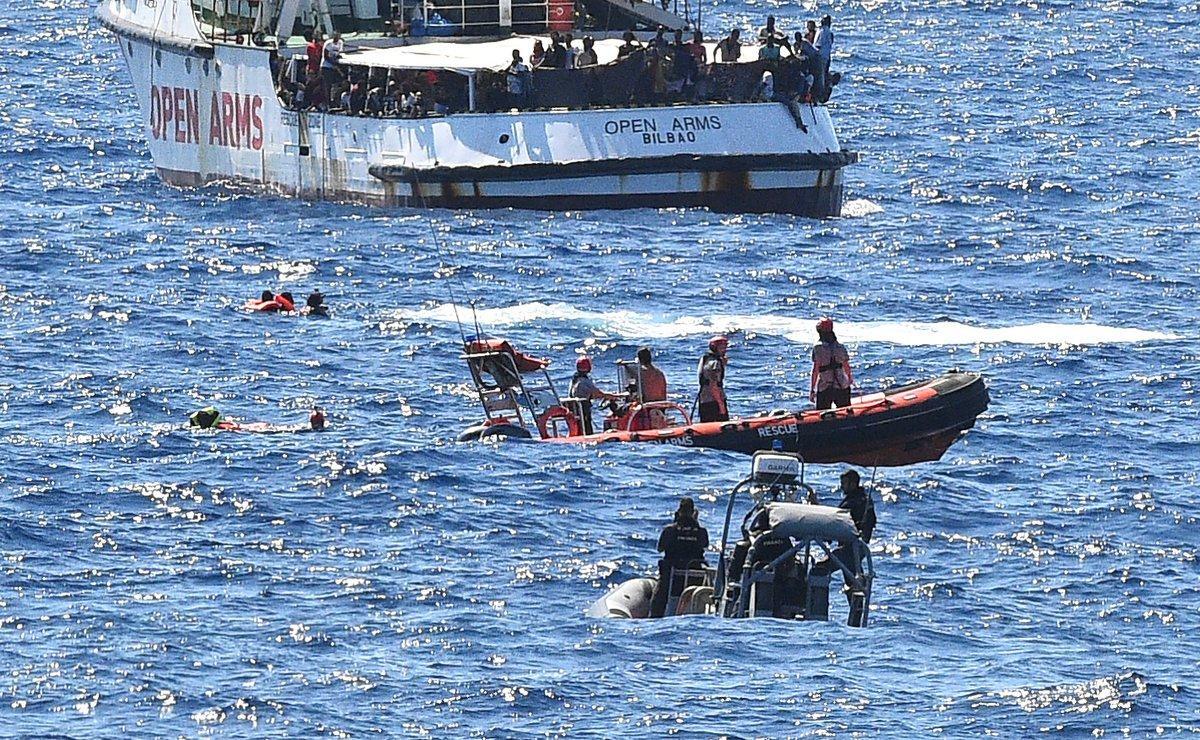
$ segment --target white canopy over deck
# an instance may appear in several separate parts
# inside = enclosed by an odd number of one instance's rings
[[[550,37],[527,35],[517,35],[502,40],[474,42],[462,41],[441,41],[383,48],[366,48],[342,54],[341,64],[377,68],[417,70],[446,70],[469,76],[481,71],[502,72],[512,63],[512,50],[519,50],[524,62],[528,64],[536,41],[541,40],[547,50],[550,46]],[[618,51],[623,42],[619,38],[596,39],[594,47],[600,66],[618,60]],[[577,53],[583,49],[581,38],[575,38],[573,45]],[[711,61],[715,44],[706,43]]]

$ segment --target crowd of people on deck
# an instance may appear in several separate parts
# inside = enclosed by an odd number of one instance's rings
[[[701,32],[696,30],[686,42],[683,30],[675,30],[669,42],[665,29],[661,25],[649,43],[641,43],[632,31],[626,32],[616,60],[632,59],[641,63],[642,71],[629,95],[629,102],[665,103],[709,100],[721,96],[707,81],[717,65],[742,62],[744,52],[740,29],[735,28],[717,44],[711,61]],[[834,40],[831,16],[825,15],[818,30],[816,21],[808,21],[806,32],[796,31],[793,41],[776,28],[775,17],[769,16],[759,33],[757,59],[767,64],[755,97],[759,102],[826,102],[840,76],[829,72]],[[549,50],[538,40],[527,62],[518,48],[512,51],[512,60],[505,71],[509,108],[530,107],[534,91],[534,70],[545,68],[582,69],[598,65],[593,38],[584,37],[582,52],[575,49],[572,35],[552,32]]]
[[[593,104],[663,104],[723,100],[798,103],[824,103],[841,76],[829,70],[834,42],[831,16],[825,15],[820,22],[808,21],[806,31],[797,31],[792,38],[777,28],[775,18],[769,15],[757,38],[757,51],[742,42],[741,29],[735,28],[717,43],[711,56],[699,30],[687,36],[677,29],[669,39],[665,28],[659,27],[654,37],[643,43],[632,30],[625,33],[614,64],[631,65],[635,73],[621,79],[622,90],[595,91],[602,82],[593,74],[577,80]],[[357,116],[415,118],[464,111],[469,107],[466,78],[448,71],[370,67],[343,63],[346,47],[338,31],[326,38],[318,28],[306,32],[306,53],[288,58],[274,57],[276,88],[285,107],[295,110],[331,111]],[[537,94],[541,70],[572,70],[584,73],[601,67],[594,38],[552,31],[547,44],[537,39],[527,59],[520,49],[513,49],[509,63],[500,74],[479,74],[477,110],[528,109],[543,103]],[[723,65],[760,61],[761,76],[747,93],[733,90],[728,78],[718,73]],[[547,84],[566,85],[560,76]]]
[[[446,78],[454,76],[435,70],[410,70],[375,68],[342,64],[342,56],[345,50],[341,34],[335,31],[327,40],[318,28],[305,32],[306,52],[288,59],[276,60],[275,78],[277,91],[284,107],[295,110],[333,111],[358,116],[416,118],[432,115],[443,115],[451,112],[453,99],[457,91],[446,84]]]

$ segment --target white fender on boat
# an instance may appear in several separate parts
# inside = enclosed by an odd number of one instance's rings
[[[638,619],[648,617],[654,590],[657,580],[648,576],[629,580],[621,584],[593,603],[586,612],[587,616],[594,617],[631,618]]]

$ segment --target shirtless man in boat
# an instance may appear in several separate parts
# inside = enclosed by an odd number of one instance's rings
[[[667,382],[664,374],[660,369],[653,365],[651,350],[647,347],[641,347],[636,354],[639,365],[642,402],[667,401]]]

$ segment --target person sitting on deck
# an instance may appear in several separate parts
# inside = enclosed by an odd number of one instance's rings
[[[796,93],[802,100],[810,101],[815,91],[823,88],[823,76],[822,67],[818,62],[819,56],[817,51],[801,32],[796,32],[794,42],[791,47],[791,54],[799,64],[800,75],[797,81]]]
[[[775,98],[774,74],[768,70],[763,72],[761,80],[755,98],[756,102],[773,102]]]
[[[650,614],[652,618],[664,617],[666,606],[671,594],[671,577],[673,569],[685,569],[695,565],[703,565],[705,552],[708,547],[709,539],[707,530],[699,524],[694,502],[690,497],[683,497],[680,502],[672,523],[662,530],[656,549],[664,554],[658,563],[659,576],[652,599]]]
[[[369,89],[367,93],[364,110],[367,115],[374,117],[379,117],[385,114],[384,90],[382,86],[374,86]]]
[[[728,63],[735,63],[739,61],[741,53],[740,29],[734,27],[728,36],[718,43],[714,56],[714,62],[719,61],[715,58],[719,55],[721,61]]]

